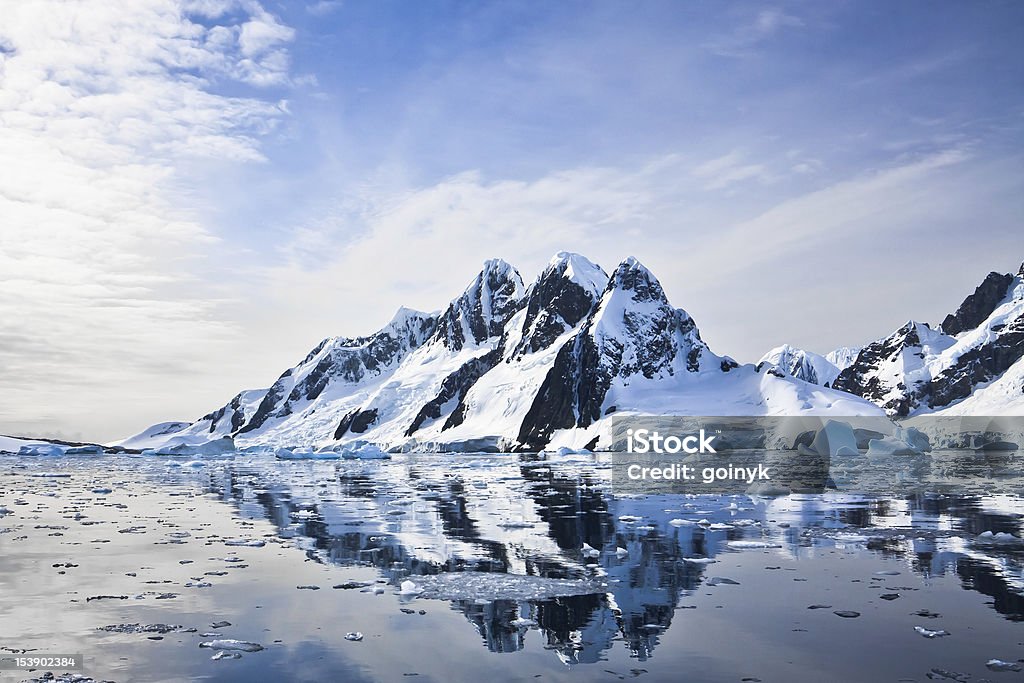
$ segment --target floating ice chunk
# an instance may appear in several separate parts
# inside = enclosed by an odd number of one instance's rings
[[[693,521],[679,518],[677,518],[669,521],[668,523],[673,526],[677,527],[684,526],[691,526],[695,524]]]
[[[693,564],[709,564],[716,563],[717,560],[710,558],[702,557],[704,558],[697,557],[693,558],[682,558],[682,562]]]
[[[390,455],[379,447],[373,444],[365,444],[352,448],[347,448],[341,452],[341,457],[348,460],[355,459],[365,460],[382,459],[391,459]]]
[[[216,661],[222,660],[229,659],[240,659],[242,655],[238,652],[218,651],[210,659]]]
[[[583,543],[581,550],[584,557],[589,558],[596,558],[600,556],[600,551],[594,548],[587,543]]]
[[[408,596],[421,594],[421,590],[412,580],[404,580],[400,586],[400,594]]]
[[[233,639],[219,639],[215,640],[200,642],[198,647],[212,649],[232,651],[253,652],[261,651],[265,648],[258,643]]]
[[[733,540],[727,542],[728,547],[736,549],[755,549],[778,548],[782,548],[781,544],[775,542],[769,541],[741,540]]]
[[[89,445],[76,446],[72,446],[65,448],[64,453],[66,455],[98,455],[104,453],[103,447],[95,444],[87,444]]]
[[[513,627],[520,628],[527,628],[538,625],[536,621],[528,618],[521,617],[509,622]]]
[[[4,506],[0,506],[0,517],[11,514],[15,513],[10,509]]]
[[[725,585],[740,585],[740,582],[724,577],[712,577],[706,582],[708,586]]]
[[[1018,672],[1022,670],[1021,664],[1016,662],[1011,662],[993,658],[986,662],[986,666],[989,670],[999,672]]]
[[[187,462],[183,465],[184,467],[195,468],[195,469],[205,467],[206,463],[202,461],[198,460],[192,460]]]
[[[880,457],[914,455],[920,455],[921,452],[906,442],[891,437],[887,437],[882,439],[871,439],[868,443],[868,448],[867,455],[870,457]]]
[[[930,452],[932,448],[929,438],[925,433],[914,427],[898,427],[895,435],[897,439],[906,443],[917,451],[924,452]]]
[[[228,546],[253,547],[265,547],[265,541],[254,539],[229,539],[224,541],[224,544]],[[235,562],[240,560],[231,560]]]
[[[629,551],[625,548],[617,547],[615,553],[617,558],[624,558],[629,555]]]
[[[855,455],[859,454],[857,447],[856,437],[852,428],[848,423],[828,419],[825,424],[816,434],[809,449],[820,455]]]
[[[914,626],[914,631],[926,638],[931,639],[950,635],[946,630],[933,630],[920,626]]]
[[[999,544],[1004,544],[1021,543],[1021,538],[1005,532],[994,533],[991,531],[984,531],[976,537],[976,542],[980,543]]]
[[[275,452],[276,458],[282,460],[336,460],[342,457],[339,453],[332,451],[315,451],[299,449],[278,448]]]
[[[351,641],[357,642],[362,640],[364,636],[361,632],[349,632],[344,635],[346,640]]]
[[[107,494],[112,493],[112,489],[107,487],[96,487],[91,490],[92,493],[97,494]]]
[[[235,451],[236,447],[232,437],[226,436],[206,441],[194,442],[188,441],[186,437],[175,437],[159,448],[143,451],[143,454],[162,455],[218,455]]]
[[[36,444],[27,444],[20,447],[17,454],[21,456],[60,456],[64,455],[67,447],[56,444],[46,443],[40,443]]]
[[[420,598],[450,600],[481,600],[487,602],[498,600],[544,600],[558,597],[602,593],[608,589],[606,584],[596,580],[555,579],[542,577],[492,572],[449,572],[433,575],[425,575],[417,577]]]

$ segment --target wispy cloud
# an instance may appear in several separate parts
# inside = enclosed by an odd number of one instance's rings
[[[761,44],[787,29],[800,29],[806,24],[801,18],[787,13],[779,8],[765,8],[760,10],[751,18],[747,18],[730,32],[721,35],[706,43],[705,47],[715,54],[730,57],[744,57],[752,55]]]
[[[217,290],[201,280],[204,254],[216,249],[217,239],[188,208],[188,174],[204,159],[245,162],[263,160],[259,141],[283,114],[272,99],[218,95],[217,86],[222,80],[263,85],[283,81],[288,64],[282,47],[292,34],[256,3],[192,2],[190,9],[223,23],[202,22],[173,1],[141,0],[117,5],[100,0],[73,4],[20,0],[0,3],[0,39],[5,47],[0,60],[0,316],[5,329],[0,413],[7,429],[47,432],[69,422],[84,425],[107,411],[133,411],[132,403],[118,398],[127,391],[143,394],[134,402],[166,399],[161,392],[186,389],[187,378],[202,367],[204,354],[230,343],[231,325],[220,321]]]

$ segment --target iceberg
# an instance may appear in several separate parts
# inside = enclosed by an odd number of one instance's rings
[[[857,439],[851,426],[847,423],[834,420],[827,420],[822,428],[818,430],[810,446],[810,450],[819,455],[837,456],[848,455],[860,455],[857,446]]]
[[[377,459],[391,459],[390,455],[379,447],[373,444],[364,444],[354,448],[343,450],[340,457],[347,460],[358,459],[362,460]]]
[[[236,447],[233,438],[228,436],[201,442],[192,442],[182,437],[172,439],[160,447],[143,451],[143,455],[219,455],[236,451]]]
[[[20,447],[17,454],[21,456],[60,456],[64,455],[66,451],[66,447],[57,444],[45,443],[35,443],[24,445]]]
[[[282,448],[278,448],[275,452],[276,458],[280,460],[337,460],[342,456],[338,453],[333,451],[316,451]]]

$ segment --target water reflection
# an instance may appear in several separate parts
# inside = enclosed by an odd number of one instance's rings
[[[623,641],[636,659],[648,659],[688,598],[709,579],[707,561],[744,544],[763,542],[794,558],[811,557],[827,548],[844,547],[903,561],[909,569],[925,577],[955,574],[965,588],[992,598],[991,607],[1011,621],[1024,621],[1024,545],[978,540],[981,532],[1021,535],[1023,504],[1018,492],[992,494],[992,476],[1008,477],[1014,468],[1001,454],[994,463],[970,453],[935,455],[935,481],[904,495],[866,497],[840,493],[763,498],[731,495],[615,497],[604,467],[590,463],[564,464],[533,461],[521,456],[412,458],[370,463],[234,461],[206,471],[208,489],[237,507],[243,516],[270,519],[282,537],[298,539],[314,561],[346,566],[372,566],[393,586],[417,576],[464,571],[489,572],[560,579],[597,579],[608,585],[604,593],[533,600],[455,600],[450,604],[472,624],[489,650],[508,653],[524,648],[525,624],[536,624],[546,646],[567,663],[597,662],[615,641]],[[1016,478],[1001,483],[1017,487]],[[978,486],[963,485],[973,477]]]

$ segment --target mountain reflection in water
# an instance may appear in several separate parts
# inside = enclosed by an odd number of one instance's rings
[[[661,634],[687,615],[687,599],[713,575],[714,557],[730,550],[729,541],[763,542],[794,559],[817,557],[839,546],[904,561],[907,569],[925,577],[956,573],[964,588],[992,597],[991,607],[1010,621],[1024,621],[1024,547],[1017,543],[988,543],[976,538],[985,531],[1020,536],[1023,507],[1019,481],[1002,462],[997,469],[971,452],[934,453],[931,475],[912,491],[884,497],[838,493],[764,498],[728,495],[616,497],[605,464],[579,462],[538,461],[527,456],[403,456],[384,462],[282,462],[255,459],[227,461],[190,476],[209,477],[204,486],[238,508],[242,517],[270,519],[282,537],[297,539],[311,561],[347,566],[371,566],[393,586],[422,575],[469,571],[564,579],[599,580],[608,586],[605,592],[525,601],[462,599],[450,603],[476,628],[489,651],[510,652],[522,649],[528,625],[536,624],[547,647],[568,663],[597,662],[615,639],[624,640],[633,656],[642,661],[654,654]]]

